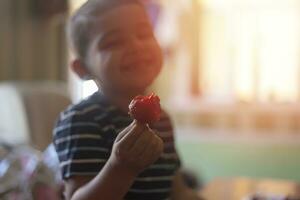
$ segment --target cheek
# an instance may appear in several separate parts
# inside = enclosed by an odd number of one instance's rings
[[[121,57],[121,52],[115,51],[111,51],[107,52],[102,52],[100,58],[99,57],[99,62],[97,76],[98,80],[102,85],[103,87],[108,88],[112,87],[117,83],[120,78],[120,74],[119,69]]]
[[[158,46],[155,52],[156,52],[157,62],[158,62],[161,67],[163,63],[163,54],[162,49]]]
[[[147,45],[148,52],[151,52],[151,61],[155,63],[155,64],[159,66],[162,65],[163,59],[162,50],[157,42],[156,41],[154,42],[149,43],[148,47]]]

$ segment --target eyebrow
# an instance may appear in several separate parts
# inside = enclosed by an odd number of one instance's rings
[[[99,42],[102,42],[108,40],[106,39],[114,36],[114,35],[118,36],[122,34],[122,31],[120,29],[114,28],[116,29],[112,29],[100,36]],[[137,29],[139,30],[144,29],[149,30],[147,29],[152,30],[152,27],[150,23],[146,21],[142,21],[137,24]]]
[[[106,40],[106,39],[115,35],[120,35],[121,33],[122,32],[118,29],[114,29],[110,30],[102,35],[100,37],[100,41],[99,39],[100,43],[102,40],[102,42]]]

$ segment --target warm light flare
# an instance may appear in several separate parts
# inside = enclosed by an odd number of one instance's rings
[[[78,8],[84,3],[88,0],[70,0],[70,4],[71,12],[72,12]]]
[[[267,7],[261,5],[267,5],[268,1],[262,1],[266,4],[261,4],[261,1],[251,1],[256,7],[249,7],[246,2],[237,4],[242,7],[235,7],[237,2],[232,0],[225,6],[223,1],[219,0],[208,3],[204,1],[204,5],[208,4],[216,9],[202,14],[200,16],[202,20],[200,25],[204,33],[201,33],[202,43],[201,55],[203,68],[202,75],[202,81],[199,86],[203,88],[205,96],[230,96],[234,99],[245,101],[278,102],[293,102],[297,101],[299,97],[300,80],[300,25],[299,21],[300,17],[300,9],[296,9],[292,6],[297,2],[291,1],[286,2],[284,7],[271,6]],[[276,3],[284,3],[278,0]],[[221,7],[213,7],[217,5]]]
[[[270,97],[277,101],[296,101],[298,96],[299,82],[298,83],[299,75],[299,61],[300,27],[298,20],[300,16],[299,13],[293,13],[293,12],[282,14],[275,12],[267,13],[262,17],[260,27],[262,31],[261,41],[262,43],[260,51],[261,59],[260,79],[261,81],[259,91],[260,99],[266,100],[270,99]]]

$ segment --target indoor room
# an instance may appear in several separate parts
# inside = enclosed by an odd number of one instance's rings
[[[142,170],[171,170],[171,164],[177,164],[171,175],[147,176],[141,171],[130,181],[111,188],[125,197],[119,199],[157,199],[256,200],[269,200],[300,199],[300,17],[300,0],[113,0],[97,0],[104,2],[100,12],[96,8],[96,0],[0,0],[0,7],[0,127],[0,200],[81,199],[97,180],[101,187],[101,171],[112,158],[120,142],[131,133],[127,126],[140,127],[142,132],[151,132],[148,140],[162,141],[162,153]],[[159,116],[156,121],[142,122],[134,115],[130,100],[137,95],[149,95],[142,98],[154,97],[160,101]],[[97,93],[110,102],[103,113],[97,104],[82,109]],[[144,147],[145,157],[133,159],[137,167],[151,158],[145,153],[147,149],[153,153],[159,146],[145,142]],[[78,176],[89,179],[69,193],[67,189]],[[83,123],[99,128],[98,135],[88,128],[80,135],[76,132]],[[164,198],[154,196],[167,191],[160,185],[158,190],[154,178],[161,179],[161,184],[171,184]],[[120,116],[105,115],[105,122],[95,120],[115,109],[119,109]],[[178,174],[180,178],[181,188],[174,189],[172,184]],[[124,116],[122,128],[110,123]],[[169,130],[160,130],[164,119],[168,119]],[[149,190],[137,186],[139,181],[148,183]],[[142,18],[147,20],[136,28],[132,25]],[[99,199],[109,199],[108,189]],[[122,169],[129,165],[126,160],[119,163]],[[92,2],[81,14],[77,11],[86,6],[88,1]],[[104,68],[110,66],[116,67],[116,62],[125,69]],[[121,27],[107,34],[106,30],[116,26]],[[134,197],[135,193],[142,193],[148,197]],[[83,140],[91,142],[84,147],[80,145]],[[133,31],[139,33],[137,38],[130,37]],[[96,146],[98,141],[110,147]],[[165,163],[156,165],[161,159]],[[106,135],[115,134],[112,139]],[[96,167],[98,171],[88,171]],[[91,14],[95,18],[87,19]],[[136,157],[133,152],[129,157]],[[143,109],[142,116],[147,115]],[[126,125],[125,118],[130,121]]]

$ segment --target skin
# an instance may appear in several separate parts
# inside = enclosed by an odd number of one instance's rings
[[[73,70],[82,77],[89,76],[94,79],[100,89],[110,101],[127,112],[127,108],[130,101],[133,97],[139,94],[143,94],[146,89],[158,75],[162,67],[162,52],[154,36],[151,25],[143,8],[137,5],[126,5],[114,9],[104,14],[97,19],[97,27],[102,27],[95,30],[96,33],[90,44],[85,61],[75,59],[72,66]]]
[[[161,50],[155,38],[148,18],[144,9],[137,5],[133,4],[119,7],[105,13],[97,19],[97,27],[102,27],[95,30],[96,34],[91,40],[91,43],[88,49],[87,56],[84,61],[75,58],[72,62],[71,66],[74,72],[78,74],[81,78],[88,76],[94,79],[101,91],[111,102],[125,112],[128,113],[128,105],[133,97],[140,94],[144,94],[146,89],[158,75],[162,67],[162,55]],[[107,162],[98,175],[94,177],[86,176],[73,176],[65,181],[65,193],[66,199],[79,200],[95,200],[100,198],[107,200],[120,200],[125,195],[140,172],[156,161],[163,152],[163,141],[147,126],[134,121],[120,133],[114,143],[111,155]],[[180,179],[174,179],[180,184],[174,183],[174,190],[182,192],[180,198],[187,199],[185,195],[187,191]],[[173,199],[179,199],[179,195],[175,195]]]
[[[101,199],[114,200],[122,199],[122,198],[128,191],[136,176],[144,169],[158,159],[163,150],[163,141],[150,130],[145,128],[145,126],[134,121],[133,123],[126,128],[119,134],[114,143],[112,153],[109,159],[104,167],[95,178],[81,176],[73,177],[66,181],[66,199],[87,199],[94,200],[101,198]]]

